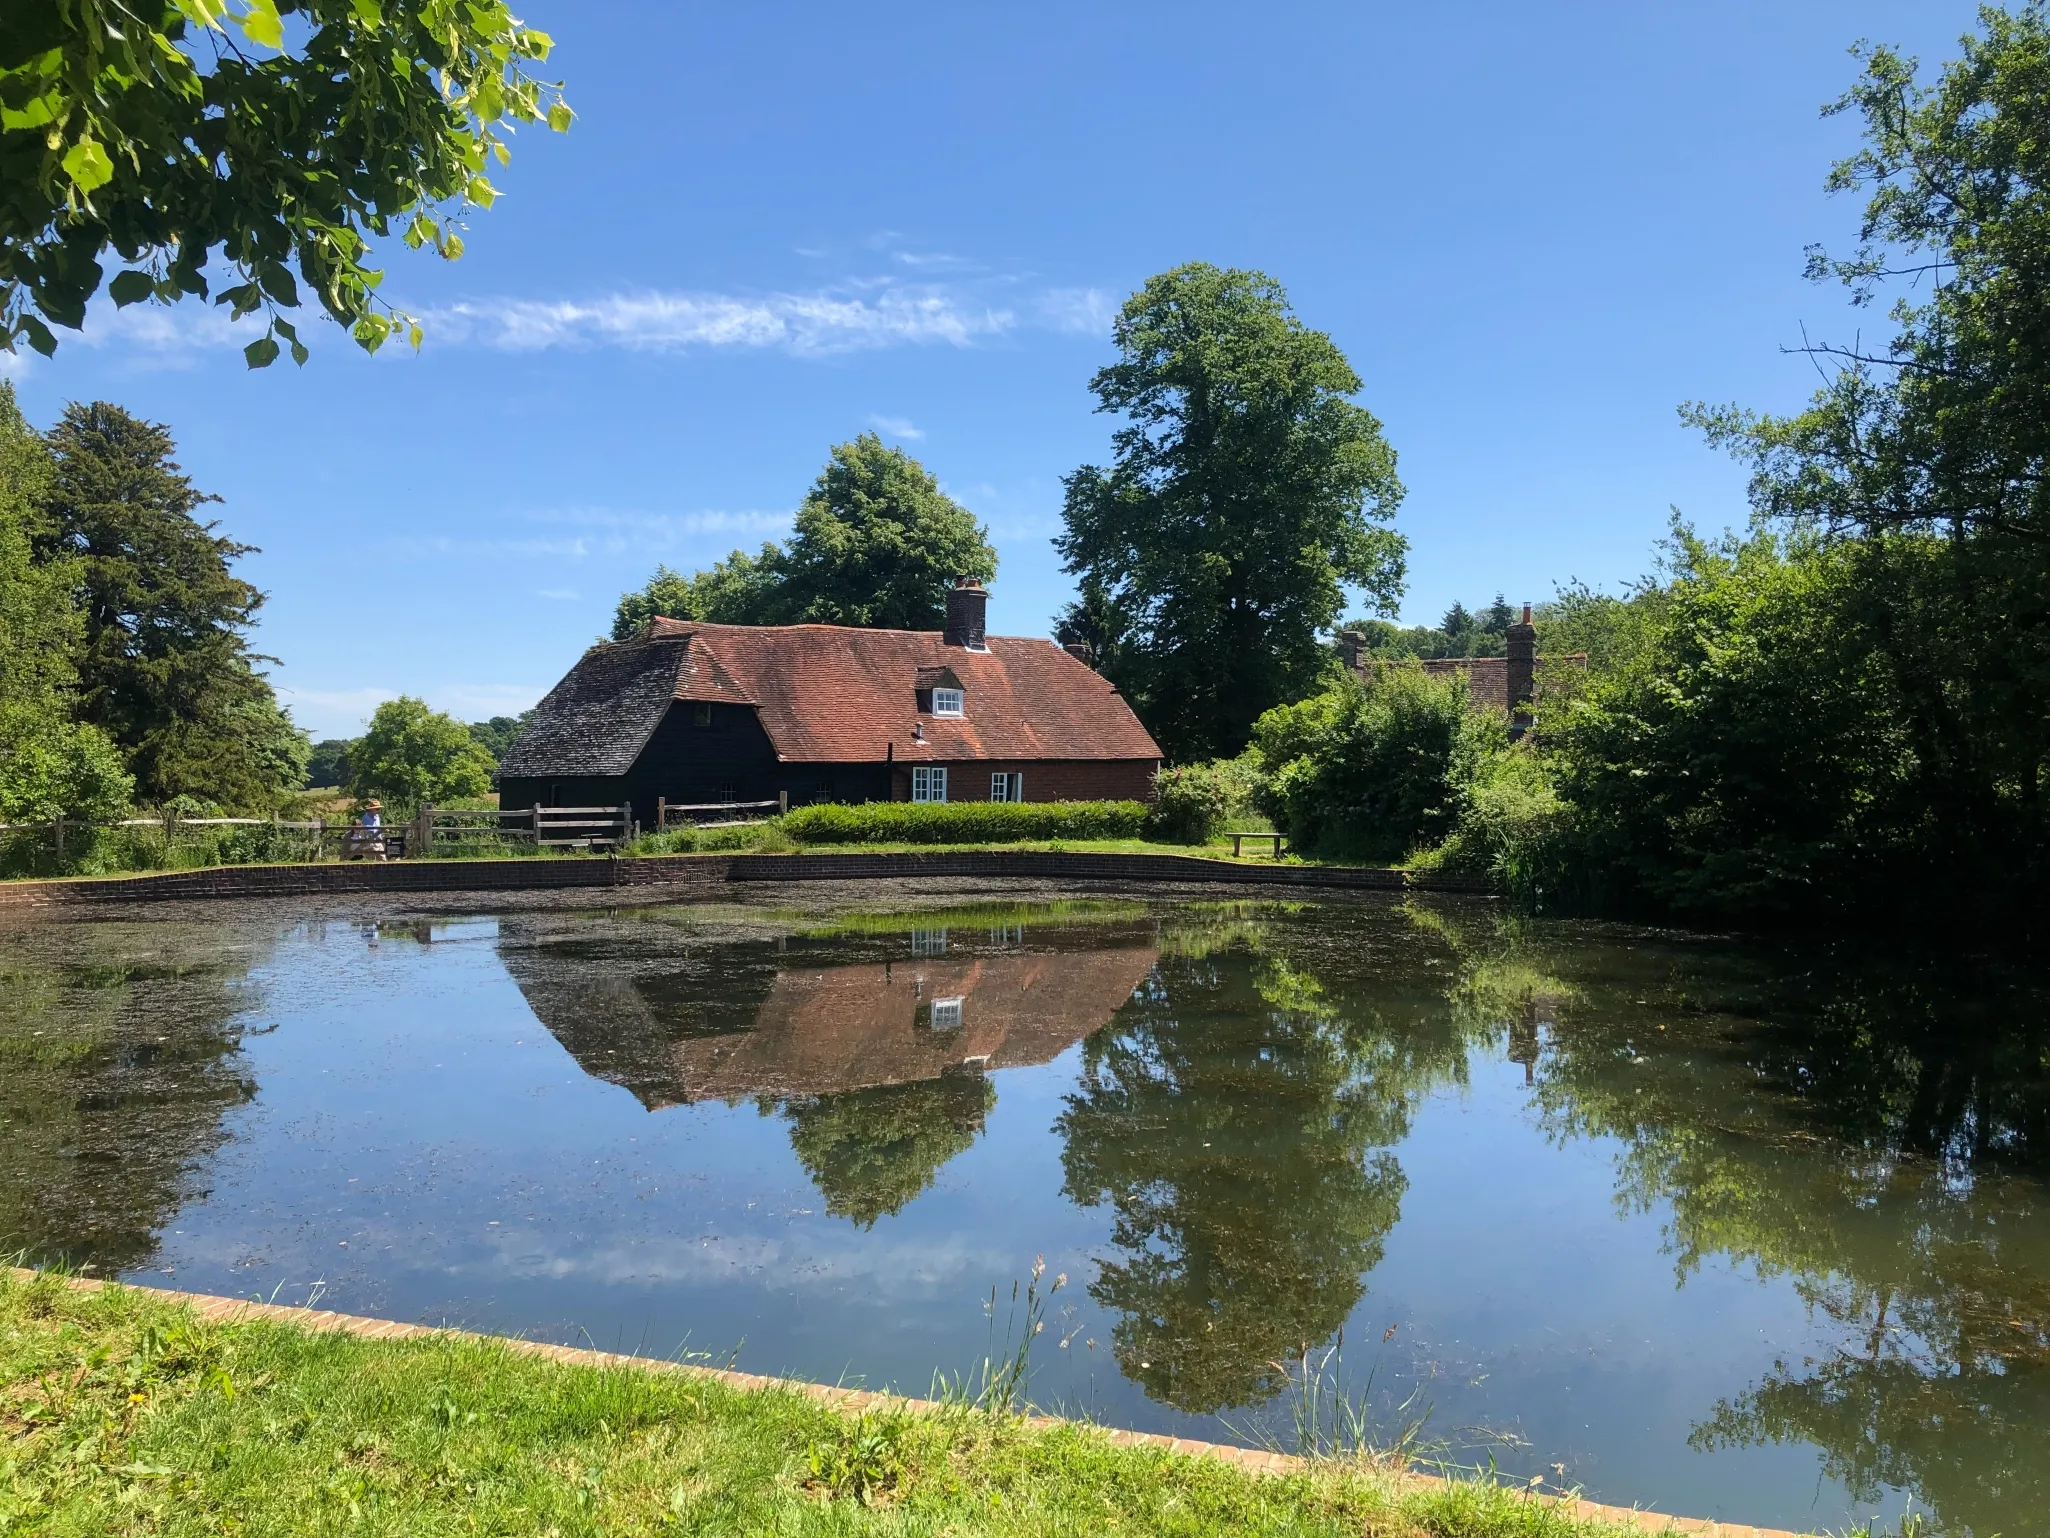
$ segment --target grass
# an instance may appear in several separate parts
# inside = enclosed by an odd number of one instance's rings
[[[271,1322],[205,1324],[179,1304],[127,1289],[75,1292],[55,1276],[0,1272],[0,1534],[58,1538],[140,1535],[539,1535],[580,1538],[699,1534],[1145,1534],[1364,1535],[1368,1538],[1558,1538],[1616,1532],[1483,1482],[1423,1488],[1361,1463],[1327,1461],[1300,1475],[1260,1476],[1221,1462],[1120,1446],[1084,1426],[1043,1427],[966,1403],[927,1412],[888,1407],[850,1415],[792,1390],[745,1391],[700,1377],[557,1363],[517,1354],[494,1342],[444,1337],[378,1343]]]

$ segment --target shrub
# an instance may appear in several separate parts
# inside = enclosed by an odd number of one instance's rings
[[[1348,679],[1323,694],[1267,712],[1255,726],[1254,746],[1266,775],[1257,799],[1298,851],[1332,857],[1395,861],[1442,841],[1456,826],[1459,792],[1481,757],[1507,742],[1503,725],[1469,710],[1463,678],[1429,676],[1414,668],[1391,668],[1366,687]]]
[[[1456,826],[1445,842],[1414,857],[1410,868],[1490,876],[1513,895],[1534,906],[1559,885],[1559,867],[1571,829],[1570,808],[1556,789],[1551,768],[1530,742],[1474,757],[1464,781],[1455,787]]]
[[[1024,803],[988,802],[927,803],[875,802],[851,805],[823,804],[795,809],[781,820],[782,831],[798,844],[903,843],[1000,843],[1050,839],[1124,839],[1144,836],[1150,809],[1136,801]]]
[[[1169,843],[1205,844],[1230,820],[1243,818],[1253,811],[1259,775],[1257,760],[1250,753],[1234,759],[1166,768],[1155,779],[1155,804],[1148,825],[1154,836]]]

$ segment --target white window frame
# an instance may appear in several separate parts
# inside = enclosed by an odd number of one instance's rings
[[[912,768],[912,788],[911,799],[915,802],[945,803],[948,799],[948,771],[946,766],[931,766],[919,765]]]
[[[931,1002],[928,1018],[928,1028],[935,1030],[958,1030],[963,1022],[965,995],[943,998],[936,998]]]
[[[1023,802],[1022,782],[1023,778],[1022,772],[992,772],[989,799],[993,802]]]
[[[958,688],[935,687],[932,692],[932,714],[937,717],[948,717],[959,718],[965,716],[965,692]]]

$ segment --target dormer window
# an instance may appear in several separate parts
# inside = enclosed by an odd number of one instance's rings
[[[932,713],[938,717],[961,717],[965,716],[964,699],[964,690],[957,688],[936,687],[932,692]]]

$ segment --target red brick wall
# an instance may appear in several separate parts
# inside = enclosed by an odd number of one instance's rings
[[[987,801],[992,776],[1000,772],[1023,773],[1024,799],[1029,802],[1094,800],[1134,800],[1151,803],[1157,760],[1022,761],[977,760],[965,763],[949,763],[948,794],[950,801]],[[893,800],[911,799],[911,765],[897,764],[892,779]]]

